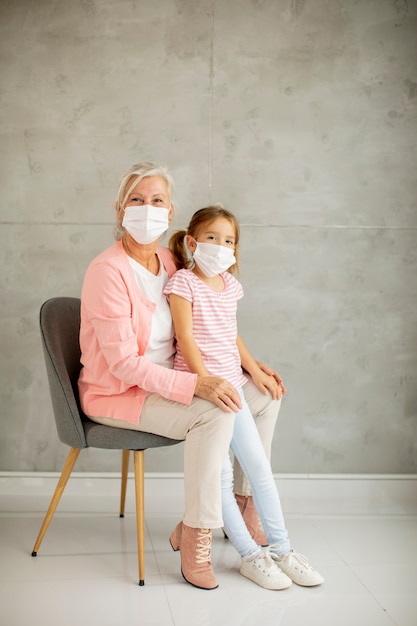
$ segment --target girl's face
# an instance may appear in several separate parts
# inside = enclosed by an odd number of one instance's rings
[[[223,217],[218,217],[212,221],[208,222],[200,227],[198,234],[194,237],[187,235],[186,241],[187,246],[192,253],[196,247],[196,242],[220,245],[230,248],[235,249],[236,235],[233,224],[227,219]]]

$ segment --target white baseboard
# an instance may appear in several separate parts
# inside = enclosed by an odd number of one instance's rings
[[[282,505],[286,515],[417,515],[417,475],[297,475],[277,474],[275,480],[280,494]],[[120,494],[120,475],[116,473],[79,473],[73,472],[58,507],[57,513],[113,513],[118,510]],[[45,513],[59,477],[59,473],[29,472],[0,472],[0,513]],[[167,474],[149,473],[145,475],[145,509],[147,514],[182,514],[184,502],[182,474]],[[126,514],[135,513],[134,486],[133,475],[129,473],[126,507]]]

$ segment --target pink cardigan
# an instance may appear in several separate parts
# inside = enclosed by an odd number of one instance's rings
[[[149,341],[152,315],[156,305],[145,298],[138,287],[131,267],[121,241],[118,241],[93,260],[87,269],[81,293],[81,318],[80,339],[82,368],[78,383],[82,409],[87,415],[119,419],[138,425],[142,407],[148,392],[155,392],[168,399],[185,404],[191,404],[198,375],[166,368],[153,363],[143,356]],[[168,248],[159,247],[157,251],[170,277],[176,268]]]

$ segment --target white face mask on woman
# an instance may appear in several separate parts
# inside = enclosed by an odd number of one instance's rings
[[[124,216],[122,225],[138,244],[148,244],[156,241],[169,227],[169,211],[167,208],[155,207],[151,205],[142,205],[138,206],[129,206],[124,209]]]
[[[236,263],[236,260],[233,249],[220,245],[197,242],[196,248],[193,254],[194,261],[203,274],[208,277],[213,277],[227,270]]]

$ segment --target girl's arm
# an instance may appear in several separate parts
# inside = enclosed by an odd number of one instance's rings
[[[237,337],[237,345],[240,356],[242,368],[249,373],[257,387],[265,394],[269,391],[274,399],[279,399],[287,392],[279,375],[275,371],[261,363],[258,362],[253,358],[245,344],[239,335]]]
[[[227,412],[236,412],[242,408],[240,397],[235,388],[226,381],[218,377],[211,375],[206,368],[199,349],[193,336],[192,303],[176,294],[170,293],[169,300],[177,342],[180,347],[185,361],[190,371],[198,375],[195,395],[211,401],[223,410]]]
[[[204,364],[200,351],[195,341],[193,334],[192,303],[186,299],[176,294],[170,293],[169,300],[174,326],[176,339],[190,372],[198,374],[200,376],[210,376],[210,375]]]

